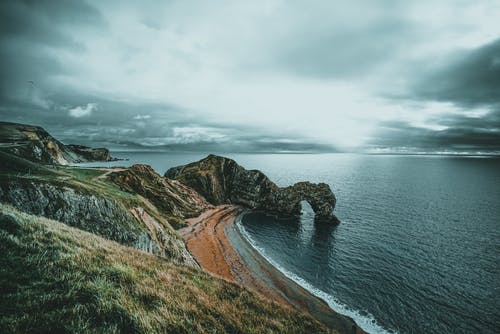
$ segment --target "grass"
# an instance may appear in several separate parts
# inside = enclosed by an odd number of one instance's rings
[[[175,264],[165,259],[141,252],[54,221],[26,214],[0,203],[0,329],[1,333],[55,333],[60,332],[83,333],[323,333],[329,331],[323,325],[308,316],[283,307],[239,286],[211,276],[199,270]]]
[[[65,167],[59,166],[56,168],[68,175],[80,180],[85,180],[97,177],[105,173],[102,169],[92,168]]]
[[[184,219],[165,212],[159,212],[158,207],[154,205],[148,200],[141,196],[121,189],[120,186],[104,178],[98,178],[108,171],[97,168],[84,168],[65,166],[53,166],[34,163],[17,156],[0,151],[0,183],[2,180],[15,180],[19,182],[49,183],[59,187],[68,187],[84,193],[111,198],[119,202],[127,208],[138,207],[148,207],[151,214],[159,221],[163,221],[165,216],[172,227],[179,228],[185,226]],[[190,212],[186,212],[185,216],[193,216]]]
[[[104,222],[95,224],[87,218],[79,220],[63,220],[64,223],[81,228],[104,237],[129,244],[126,236],[130,234],[138,238],[146,232],[157,244],[159,251],[166,256],[171,256],[175,257],[180,254],[182,242],[175,245],[170,244],[166,239],[182,240],[171,226],[182,226],[184,220],[171,214],[161,211],[150,200],[132,192],[120,188],[120,186],[105,177],[99,177],[110,170],[95,168],[83,168],[64,166],[46,166],[28,161],[22,158],[0,151],[0,188],[8,189],[13,183],[17,187],[27,189],[34,192],[49,185],[58,189],[51,194],[51,201],[56,203],[61,200],[60,205],[56,206],[60,211],[72,212],[70,210],[78,210],[74,203],[69,204],[59,195],[69,188],[90,201],[98,201],[105,211],[104,198],[115,202],[113,211],[120,217],[129,217],[124,219],[112,219],[107,215]],[[162,226],[159,230],[132,216],[130,210],[141,206]],[[22,205],[17,204],[18,208],[24,210]],[[55,210],[51,210],[50,214],[54,214]],[[99,217],[98,213],[91,217]],[[85,211],[79,214],[86,215]],[[4,199],[9,201],[9,197]]]

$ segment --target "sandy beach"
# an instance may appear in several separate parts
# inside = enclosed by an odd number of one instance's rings
[[[179,231],[185,241],[189,251],[204,270],[210,273],[253,290],[268,298],[294,309],[306,312],[333,329],[341,333],[365,333],[351,318],[338,314],[333,310],[322,300],[313,295],[283,274],[258,253],[240,233],[234,222],[245,212],[242,207],[231,205],[221,205],[203,212],[200,216],[187,220],[188,226]]]

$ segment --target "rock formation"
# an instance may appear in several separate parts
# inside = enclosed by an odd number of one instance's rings
[[[114,160],[110,155],[109,149],[105,148],[93,148],[81,145],[70,144],[65,147],[70,149],[81,157],[88,161],[110,161]]]
[[[329,186],[324,183],[315,184],[308,182],[300,182],[285,188],[280,188],[261,172],[257,170],[246,170],[231,159],[214,155],[210,155],[201,160],[187,165],[171,168],[165,173],[165,177],[177,180],[200,193],[211,203],[215,205],[226,204],[238,204],[254,210],[261,210],[279,217],[295,217],[300,216],[302,200],[308,201],[315,213],[315,221],[339,223],[338,219],[333,215],[336,199]]]
[[[57,164],[66,165],[71,163],[95,161],[108,161],[112,160],[107,149],[103,148],[94,148],[78,145],[65,145],[53,137],[42,128],[36,126],[5,122],[0,122],[0,150],[9,153],[19,156],[31,161],[44,164]]]

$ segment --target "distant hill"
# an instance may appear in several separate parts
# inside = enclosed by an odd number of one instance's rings
[[[0,122],[0,150],[6,152],[11,153],[31,161],[46,164],[55,164],[66,165],[71,163],[97,161],[108,161],[112,160],[108,149],[104,148],[93,148],[77,145],[65,145],[53,137],[46,131],[42,127],[30,125],[6,122]]]

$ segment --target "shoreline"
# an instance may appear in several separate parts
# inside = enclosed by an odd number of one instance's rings
[[[357,334],[366,333],[350,318],[336,312],[323,300],[317,297],[286,276],[259,253],[253,247],[239,231],[235,223],[246,210],[240,206],[228,205],[221,205],[204,211],[200,216],[186,220],[189,225],[178,231],[185,241],[189,252],[202,268],[207,272],[255,291],[265,297],[298,311],[306,312],[330,328],[341,333],[350,333]]]

